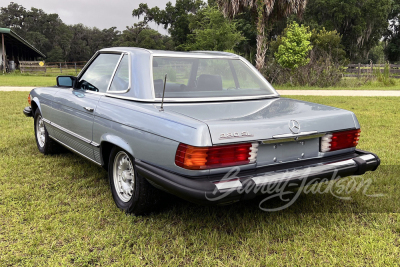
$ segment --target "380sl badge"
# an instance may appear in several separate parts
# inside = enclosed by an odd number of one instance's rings
[[[226,139],[237,138],[252,137],[253,135],[246,131],[244,131],[240,133],[238,132],[228,133],[224,133],[220,134],[220,139]]]

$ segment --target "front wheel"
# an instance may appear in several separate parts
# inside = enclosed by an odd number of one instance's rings
[[[148,213],[152,211],[157,207],[158,202],[159,191],[155,188],[143,177],[136,172],[132,156],[127,152],[117,147],[114,147],[111,152],[108,171],[109,175],[109,180],[113,198],[118,208],[119,208],[127,213],[131,213],[136,215],[140,215]]]
[[[34,119],[34,123],[35,137],[37,145],[38,148],[40,152],[46,155],[49,154],[54,154],[60,151],[60,147],[58,143],[50,138],[44,123],[44,120],[41,113],[39,109],[38,108],[35,112]]]

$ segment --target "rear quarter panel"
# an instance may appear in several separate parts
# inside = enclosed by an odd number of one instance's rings
[[[121,147],[129,152],[137,159],[144,161],[171,171],[189,175],[205,175],[209,173],[209,170],[197,171],[193,171],[185,170],[175,165],[175,156],[176,150],[180,142],[196,146],[211,146],[212,144],[208,128],[205,123],[177,114],[164,112],[160,112],[158,108],[152,104],[146,104],[104,96],[100,100],[95,112],[93,131],[93,141],[100,144],[103,142],[109,142]]]

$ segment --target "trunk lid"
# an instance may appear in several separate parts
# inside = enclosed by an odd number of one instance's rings
[[[270,139],[277,135],[292,134],[288,124],[293,120],[297,121],[300,126],[300,133],[311,132],[317,132],[322,133],[346,129],[351,129],[359,127],[357,120],[352,112],[341,109],[323,105],[285,98],[275,98],[271,99],[250,101],[208,103],[182,104],[169,104],[165,108],[166,111],[178,113],[206,123],[210,131],[212,143],[216,145],[250,141],[258,141]],[[229,134],[234,136],[230,138],[225,138],[231,136]]]
[[[242,142],[259,142],[257,161],[257,167],[320,157],[319,149],[320,145],[319,137],[326,132],[358,128],[359,126],[356,118],[352,112],[332,107],[284,98],[277,98],[265,100],[232,102],[167,105],[164,110],[182,114],[203,122],[208,125],[213,145],[218,145]],[[289,125],[294,123],[299,127],[299,133],[294,135]],[[288,134],[291,138],[284,138]],[[292,137],[299,137],[298,141]]]

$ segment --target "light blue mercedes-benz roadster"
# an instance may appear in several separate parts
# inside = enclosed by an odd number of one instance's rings
[[[260,189],[278,184],[306,181],[318,182],[352,175],[359,175],[376,170],[381,161],[375,154],[356,149],[360,135],[360,125],[352,112],[332,107],[290,99],[282,98],[255,68],[243,58],[234,54],[219,52],[183,52],[155,51],[137,48],[107,48],[97,52],[77,77],[67,76],[57,76],[57,86],[33,89],[28,97],[30,105],[24,109],[24,115],[33,117],[37,147],[41,153],[50,154],[60,152],[60,144],[108,170],[111,192],[117,206],[128,213],[141,214],[153,211],[162,190],[192,202],[203,204],[226,204],[245,199],[253,198],[268,191]]]

